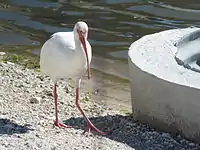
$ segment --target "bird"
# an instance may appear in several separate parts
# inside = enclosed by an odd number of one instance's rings
[[[90,133],[92,130],[102,135],[106,135],[106,133],[100,130],[96,127],[94,125],[89,119],[81,107],[79,103],[79,93],[80,89],[81,79],[87,71],[88,80],[91,78],[90,64],[92,59],[92,49],[90,44],[87,39],[88,37],[88,26],[86,22],[82,21],[78,21],[74,26],[73,31],[69,32],[57,32],[51,35],[51,36],[43,45],[41,49],[40,56],[40,69],[42,73],[48,75],[52,80],[54,84],[53,93],[55,105],[55,120],[54,125],[60,128],[70,128],[71,126],[66,125],[60,122],[58,116],[58,103],[57,84],[58,80],[63,79],[70,78],[75,79],[76,83],[76,103],[75,101],[76,106],[84,118],[86,124],[85,128],[84,133]]]

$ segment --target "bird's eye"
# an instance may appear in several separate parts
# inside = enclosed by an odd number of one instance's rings
[[[86,31],[83,31],[79,29],[77,29],[77,32],[80,34],[85,35],[86,33]]]

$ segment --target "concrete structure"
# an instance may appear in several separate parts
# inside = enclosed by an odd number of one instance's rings
[[[133,105],[133,112],[138,120],[145,122],[165,131],[169,131],[173,133],[182,133],[184,136],[200,143],[200,74],[198,71],[199,67],[198,62],[199,62],[198,57],[200,53],[200,39],[200,28],[190,27],[190,28],[169,30],[145,36],[132,44],[129,49],[129,66],[131,85],[131,93]]]

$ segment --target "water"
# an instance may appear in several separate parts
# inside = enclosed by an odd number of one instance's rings
[[[8,51],[26,54],[38,54],[41,46],[48,37],[53,33],[59,31],[68,31],[72,30],[74,24],[79,20],[83,20],[87,22],[90,28],[89,31],[89,39],[93,49],[94,58],[93,60],[92,67],[101,72],[104,72],[128,79],[127,68],[127,50],[131,43],[145,35],[157,32],[164,30],[192,26],[199,26],[200,22],[200,1],[192,0],[183,0],[179,1],[169,0],[161,0],[159,1],[151,0],[90,0],[86,1],[74,0],[0,0],[0,45],[1,51]],[[122,83],[128,87],[128,82],[116,80],[113,86],[114,88],[116,83]],[[130,100],[129,90],[126,90],[124,98]],[[121,91],[120,87],[117,91]]]

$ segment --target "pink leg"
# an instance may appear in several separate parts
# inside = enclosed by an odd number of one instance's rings
[[[85,114],[81,107],[80,108],[79,99],[79,93],[80,81],[79,79],[77,83],[76,94],[76,105],[79,110],[83,116],[87,124],[87,126],[84,131],[84,134],[86,132],[90,133],[91,130],[93,130],[102,135],[106,135],[106,133],[100,130],[93,125],[89,119]]]
[[[59,122],[58,117],[58,106],[57,102],[58,98],[57,91],[57,86],[55,83],[54,88],[54,92],[53,90],[54,95],[55,109],[55,113],[56,119],[54,123],[54,125],[60,128],[69,128],[72,126],[68,126],[64,124]]]

